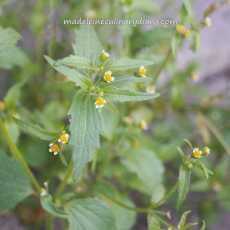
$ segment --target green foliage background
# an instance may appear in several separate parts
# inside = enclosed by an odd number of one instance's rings
[[[182,46],[187,43],[194,52],[199,48],[199,34],[203,27],[202,20],[195,19],[190,0],[182,1],[177,17],[178,22],[190,28],[190,37],[186,39],[176,33],[175,25],[154,27],[122,25],[94,25],[95,32],[90,26],[63,25],[63,20],[67,18],[86,17],[100,18],[154,16],[159,17],[165,13],[169,7],[174,6],[174,2],[166,1],[161,6],[149,0],[118,1],[70,1],[51,0],[24,2],[4,1],[0,3],[1,14],[0,41],[0,73],[7,81],[7,90],[0,87],[4,109],[0,109],[0,212],[13,211],[28,229],[55,229],[53,218],[60,219],[63,229],[115,230],[142,229],[154,230],[165,229],[190,229],[189,209],[194,216],[192,222],[198,223],[194,229],[205,229],[205,223],[201,224],[204,219],[208,229],[218,218],[219,210],[230,210],[230,186],[225,182],[229,180],[230,133],[229,128],[229,108],[217,106],[225,94],[212,96],[206,89],[192,80],[192,76],[199,71],[199,64],[194,60],[184,69],[178,69],[176,63],[177,54]],[[105,69],[114,71],[115,81],[110,85],[92,81],[92,75],[102,75],[103,71],[96,69],[100,66],[99,57],[103,48],[111,54],[111,60],[105,65]],[[63,129],[71,133],[71,141],[58,156],[52,156],[48,151],[49,143],[55,141]],[[210,146],[211,155],[198,161],[192,161],[193,169],[187,168],[191,149],[183,140],[188,139],[195,146]],[[108,103],[100,112],[94,106],[95,98],[102,90]],[[148,71],[146,78],[137,78],[136,72],[140,65],[145,65]],[[27,164],[39,184],[28,176]],[[144,91],[156,88],[156,93],[152,94]],[[148,126],[147,130],[142,128],[143,120]],[[21,13],[21,18],[14,9]],[[167,78],[162,83],[161,78]],[[206,15],[211,14],[207,9]],[[9,156],[12,151],[14,157]]]

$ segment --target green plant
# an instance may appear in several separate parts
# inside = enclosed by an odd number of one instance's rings
[[[189,219],[189,208],[182,207],[190,190],[207,192],[211,189],[217,192],[223,186],[229,161],[222,155],[215,165],[208,157],[210,150],[207,145],[216,151],[223,149],[229,154],[229,145],[220,131],[208,117],[216,110],[206,104],[195,103],[187,106],[186,96],[198,86],[190,87],[190,80],[196,80],[198,65],[192,62],[186,69],[178,71],[174,64],[178,51],[185,42],[189,42],[191,50],[196,51],[199,47],[199,33],[202,28],[211,24],[208,17],[213,11],[207,8],[201,21],[195,21],[190,1],[184,0],[179,13],[179,23],[171,28],[155,28],[142,34],[139,28],[123,28],[124,48],[114,53],[122,53],[120,58],[113,54],[108,46],[103,47],[94,29],[90,26],[82,26],[75,31],[75,40],[73,46],[73,54],[54,61],[55,52],[52,41],[47,49],[48,55],[43,56],[48,65],[40,58],[44,54],[38,43],[37,64],[32,63],[16,43],[20,37],[14,30],[0,28],[0,68],[10,69],[16,66],[23,69],[18,78],[18,82],[11,87],[0,104],[0,211],[13,210],[17,205],[18,213],[23,213],[35,206],[42,214],[35,217],[34,226],[46,222],[46,229],[53,229],[54,218],[60,219],[64,229],[89,230],[105,230],[109,229],[126,230],[133,228],[138,215],[145,215],[149,230],[182,230],[189,229],[196,225],[201,230],[207,229],[204,214],[193,224]],[[138,7],[147,12],[152,4],[146,0],[143,5],[135,1],[120,1],[117,7],[123,8],[132,15]],[[160,74],[169,68],[172,78],[162,88],[157,85]],[[227,206],[228,188],[217,194],[217,199]],[[215,122],[220,123],[228,119],[226,111],[218,111],[219,117]],[[177,225],[171,221],[171,212],[177,213]],[[139,52],[140,48],[150,47],[156,52],[156,56],[152,56],[151,49]],[[34,19],[44,5],[40,4],[36,5],[37,9]],[[35,21],[34,28],[39,35],[41,29]],[[187,122],[191,114],[196,117],[196,121]],[[201,134],[202,142],[198,141],[197,129]],[[155,49],[161,41],[162,50]],[[210,142],[211,133],[217,140]],[[18,214],[21,219],[25,218],[22,214]],[[138,199],[133,198],[138,195]]]

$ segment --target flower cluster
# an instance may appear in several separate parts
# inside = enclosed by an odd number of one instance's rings
[[[192,153],[193,154],[191,154],[193,158],[198,159],[199,159],[203,156],[208,156],[210,154],[210,150],[207,146],[205,147],[201,150],[202,149],[195,147],[197,148],[193,148]]]
[[[187,38],[190,34],[190,30],[183,25],[181,24],[177,24],[176,27],[176,32],[185,38]]]
[[[66,131],[62,131],[62,132],[59,136],[57,140],[58,141],[53,142],[49,144],[49,152],[53,154],[53,155],[57,155],[61,150],[62,149],[62,145],[68,144],[70,136]]]
[[[107,70],[109,71],[105,71],[102,77],[102,80],[107,83],[112,83],[115,79],[111,70]],[[105,98],[104,99],[101,95],[97,97],[95,101],[95,107],[98,109],[103,108],[107,102]],[[109,60],[110,56],[110,54],[104,50],[103,49],[100,55],[100,60],[103,62],[105,62]],[[146,72],[147,72],[146,68],[142,65],[142,67],[141,65],[137,71],[137,76],[142,77],[146,77]],[[101,66],[101,70],[105,69],[104,68],[102,64]]]

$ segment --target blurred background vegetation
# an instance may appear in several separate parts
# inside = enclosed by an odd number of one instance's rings
[[[229,39],[230,35],[224,32],[230,21],[230,8],[227,6],[213,14],[213,28],[206,28],[201,33],[201,47],[195,55],[189,49],[189,40],[182,46],[177,58],[168,56],[175,30],[173,26],[155,25],[151,26],[109,25],[96,25],[95,28],[106,50],[114,56],[140,57],[154,61],[155,65],[148,70],[153,82],[152,89],[156,89],[162,95],[155,101],[119,106],[119,110],[112,113],[104,134],[102,147],[99,151],[96,172],[98,183],[88,175],[75,189],[81,195],[90,194],[94,191],[117,187],[121,193],[126,195],[123,199],[141,206],[146,205],[148,195],[148,187],[152,186],[156,188],[152,199],[158,200],[177,180],[180,158],[176,147],[183,145],[183,139],[189,139],[195,146],[208,145],[212,153],[205,163],[214,171],[214,175],[206,182],[199,170],[195,171],[192,180],[191,191],[183,208],[185,210],[192,210],[191,219],[200,223],[205,218],[209,229],[217,229],[228,230],[230,225],[229,219],[230,201],[229,169],[230,149],[230,118],[229,95],[230,79],[229,58],[230,54]],[[63,83],[64,77],[53,71],[45,61],[44,54],[56,59],[64,57],[71,53],[76,25],[64,25],[63,20],[67,18],[73,19],[81,17],[100,18],[153,16],[157,18],[165,16],[177,20],[181,2],[170,0],[161,1],[141,0],[112,0],[108,1],[96,0],[19,0],[3,0],[0,4],[0,24],[3,29],[9,27],[15,30],[22,36],[18,43],[20,50],[9,50],[7,60],[1,60],[0,81],[0,100],[7,100],[7,113],[12,114],[19,113],[30,120],[40,124],[49,130],[56,131],[62,129],[75,87],[69,83]],[[48,143],[21,132],[9,115],[8,126],[12,135],[32,168],[42,182],[53,176],[50,189],[56,185],[55,177],[63,178],[63,166],[59,160],[49,154],[47,150]],[[23,229],[25,225],[31,229],[44,229],[44,214],[37,200],[30,198],[15,208],[15,215],[3,214],[0,218],[0,229]],[[117,215],[127,215],[121,224],[126,229],[131,228],[139,230],[146,229],[146,215],[123,214],[121,210],[117,210]],[[194,23],[202,20],[202,12],[214,1],[198,1],[194,2]],[[144,167],[154,170],[156,177],[150,182],[147,176],[139,181],[136,173]],[[176,223],[180,215],[176,215],[175,203],[172,201],[162,208],[173,215],[169,221]],[[154,153],[155,165],[148,165],[148,150]],[[123,161],[124,154],[138,157],[133,163]],[[60,224],[54,229],[62,229]],[[6,148],[2,141],[1,148]],[[136,164],[141,161],[147,164]],[[71,154],[67,149],[66,154]]]

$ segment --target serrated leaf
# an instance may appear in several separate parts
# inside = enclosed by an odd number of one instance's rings
[[[75,69],[68,67],[64,65],[56,64],[59,62],[57,61],[56,61],[47,56],[45,56],[45,58],[50,65],[57,71],[67,77],[68,79],[69,80],[73,82],[78,86],[80,86],[84,88],[88,86],[90,83],[90,79],[86,76],[82,74]]]
[[[41,196],[41,204],[44,210],[45,210],[52,215],[60,218],[67,218],[67,214],[66,214],[63,209],[62,211],[59,207],[58,209],[53,202],[51,195],[47,194],[48,195]]]
[[[71,122],[70,126],[71,138],[70,142],[74,147],[73,155],[74,167],[75,176],[79,176],[86,165],[92,158],[93,152],[94,154],[96,150],[100,145],[100,134],[102,130],[102,126],[101,115],[99,111],[95,107],[94,102],[94,98],[89,95],[86,95],[84,91],[79,91],[76,95],[71,106],[69,113],[71,116]]]
[[[139,101],[143,101],[153,99],[159,96],[159,94],[152,94],[143,92],[131,91],[129,90],[116,88],[111,86],[112,87],[108,87],[103,90],[105,95],[105,98],[109,101],[118,102],[122,102]]]
[[[79,199],[71,201],[68,205],[66,209],[66,211],[68,215],[69,226],[69,230],[109,230],[115,230],[115,220],[113,215],[109,207],[103,202],[97,199],[87,198],[89,199]]]
[[[152,65],[155,63],[152,61],[136,59],[124,58],[120,58],[122,59],[114,60],[113,60],[110,67],[109,67],[111,71],[115,72],[118,71],[125,71],[129,70],[136,69],[143,65],[143,66],[147,66]]]
[[[27,58],[21,49],[15,46],[17,42],[21,37],[17,32],[10,28],[4,28],[0,27],[0,68],[3,68],[8,69],[14,66],[21,66],[25,64],[28,60]]]
[[[57,137],[58,133],[52,132],[50,132],[46,130],[37,124],[35,124],[23,119],[15,118],[16,121],[20,129],[24,132],[29,134],[42,140],[50,141]]]
[[[56,64],[59,65],[66,65],[66,66],[78,69],[89,69],[91,68],[90,61],[87,59],[86,58],[75,55],[71,55],[69,56],[64,58],[57,61]]]
[[[108,183],[102,182],[98,182],[95,186],[94,190],[95,190],[96,194],[102,194],[102,199],[110,206],[111,210],[114,215],[116,224],[116,230],[130,230],[134,224],[136,220],[136,212],[123,207],[114,202],[111,201],[111,198],[124,204],[128,206],[128,207],[135,208],[135,204],[130,200],[128,196],[117,191],[113,186]]]
[[[98,58],[103,49],[101,44],[98,38],[96,33],[92,27],[88,25],[89,26],[84,25],[86,26],[81,26],[80,29],[76,30],[75,35],[76,35],[76,39],[74,45],[73,43],[73,48],[76,55],[84,57],[91,61],[93,63],[95,63],[97,58]]]
[[[190,181],[191,174],[191,170],[188,169],[183,166],[181,166],[179,170],[178,185],[178,193],[177,208],[179,208],[185,199],[189,191]]]
[[[31,187],[29,179],[24,171],[20,165],[16,160],[10,158],[5,154],[2,152],[0,152],[0,210],[8,210],[14,208],[17,204],[28,196],[32,193],[32,187]]]
[[[161,185],[162,183],[164,168],[162,162],[158,159],[154,153],[149,150],[144,149],[140,149],[138,150],[133,150],[130,152],[128,152],[127,158],[122,160],[123,164],[125,165],[127,169],[136,174],[137,174],[138,178],[142,181],[144,186],[146,186],[148,192],[151,196],[157,186]]]

